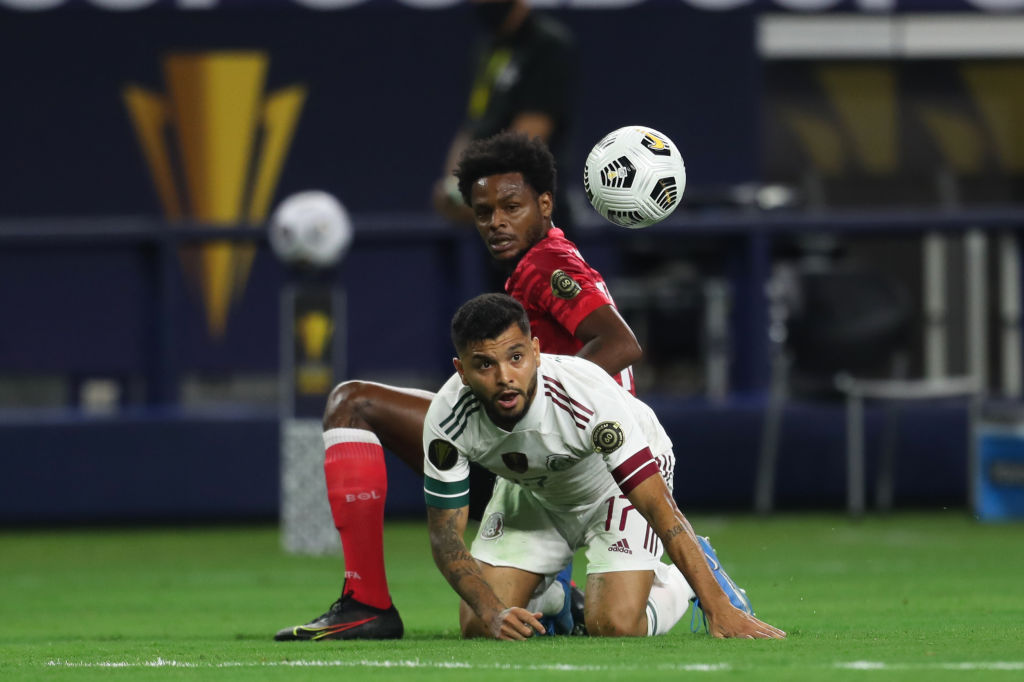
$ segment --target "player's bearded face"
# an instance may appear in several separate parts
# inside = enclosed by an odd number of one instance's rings
[[[546,236],[551,226],[552,197],[546,192],[538,196],[532,187],[526,182],[521,173],[507,173],[484,177],[475,182],[471,190],[471,205],[474,212],[475,225],[491,255],[499,261],[513,267],[527,250]]]
[[[480,400],[488,416],[495,425],[510,431],[528,410],[537,392],[537,369],[540,363],[539,344],[536,338],[531,339],[514,323],[497,338],[472,343],[456,359],[455,365],[463,381]]]

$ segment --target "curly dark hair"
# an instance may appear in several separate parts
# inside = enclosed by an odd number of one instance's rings
[[[512,131],[505,131],[489,138],[473,141],[462,154],[454,174],[458,179],[458,187],[466,205],[471,205],[470,192],[473,184],[481,178],[499,174],[519,172],[538,195],[549,192],[554,196],[557,172],[554,157],[544,142],[539,137],[531,139],[524,134]]]
[[[473,298],[463,304],[455,313],[451,322],[451,335],[453,344],[460,355],[471,343],[499,337],[512,323],[516,324],[523,333],[530,337],[530,325],[527,313],[520,303],[506,294],[486,293]]]

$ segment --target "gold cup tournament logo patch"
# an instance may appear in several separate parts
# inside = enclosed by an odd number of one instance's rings
[[[295,85],[263,94],[269,58],[265,52],[238,50],[167,54],[162,62],[166,91],[162,93],[129,83],[121,92],[166,218],[171,221],[190,221],[223,228],[261,224],[266,217],[306,96],[306,87]],[[208,330],[213,338],[224,337],[230,305],[243,294],[256,249],[255,245],[225,241],[206,241],[199,247],[182,247],[181,258],[188,280],[201,289]]]
[[[555,297],[566,299],[572,299],[581,292],[581,286],[569,275],[561,270],[555,270],[551,276],[550,282],[552,293]]]
[[[435,439],[428,445],[428,460],[432,463],[434,467],[441,471],[449,470],[454,467],[458,459],[458,450],[450,443],[440,439]]]
[[[592,435],[592,441],[596,451],[605,454],[609,454],[619,448],[624,443],[624,435],[621,427],[618,422],[610,421],[605,421],[596,425]]]

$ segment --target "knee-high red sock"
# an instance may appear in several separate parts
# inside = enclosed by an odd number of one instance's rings
[[[348,428],[337,428],[325,431],[324,439],[326,451],[324,468],[329,501],[335,525],[340,535],[345,561],[346,590],[352,590],[354,599],[371,606],[384,609],[392,604],[388,589],[384,563],[382,531],[387,484],[387,476],[383,450],[378,438],[371,431]]]

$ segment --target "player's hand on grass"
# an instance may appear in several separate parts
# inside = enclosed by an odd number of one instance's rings
[[[524,640],[536,634],[545,634],[545,627],[538,621],[542,616],[540,612],[534,613],[520,607],[510,607],[497,613],[490,623],[491,634],[497,640]]]
[[[785,632],[731,606],[726,612],[717,617],[708,614],[708,630],[715,638],[748,638],[752,639],[773,638],[779,639],[787,637]]]

